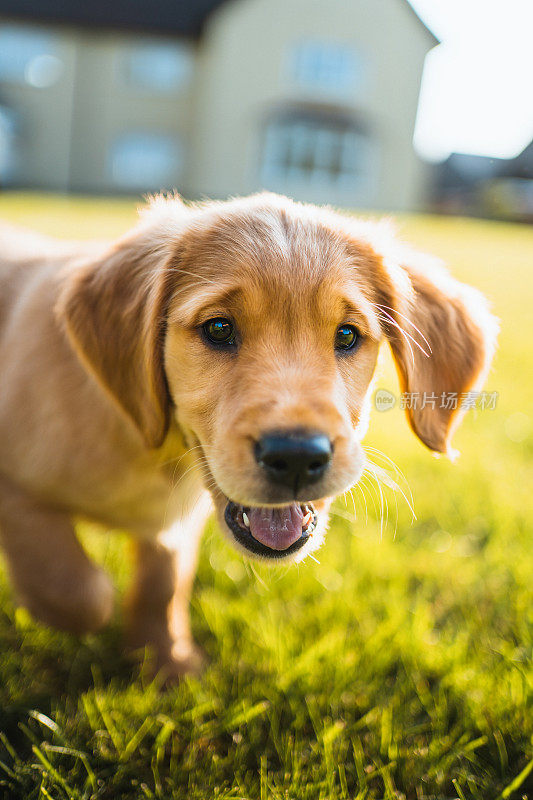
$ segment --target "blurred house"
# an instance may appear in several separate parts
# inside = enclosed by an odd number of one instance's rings
[[[90,0],[0,0],[0,101],[17,119],[9,180],[15,186],[85,192],[132,192],[176,188],[189,197],[223,197],[267,188],[304,199],[356,207],[410,209],[423,205],[428,168],[415,154],[412,142],[422,69],[427,51],[437,43],[406,0],[173,0]]]
[[[435,188],[435,205],[437,210],[455,214],[463,214],[527,222],[533,222],[533,141],[514,159],[504,159],[457,153],[453,153],[440,167]]]

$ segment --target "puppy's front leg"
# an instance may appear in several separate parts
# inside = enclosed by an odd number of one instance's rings
[[[178,521],[155,540],[135,540],[134,545],[136,566],[134,580],[126,602],[128,621],[128,645],[136,650],[148,646],[155,659],[155,670],[161,669],[167,680],[176,679],[187,673],[200,671],[203,665],[203,656],[193,640],[190,629],[189,604],[197,563],[198,546],[209,510],[209,503],[201,499],[197,505],[194,513]]]
[[[18,487],[0,478],[0,541],[19,602],[28,609],[34,617],[52,626],[79,634],[98,630],[110,620],[113,609],[113,588],[109,577],[89,559],[77,539],[72,522],[68,516],[56,509],[47,507]]]

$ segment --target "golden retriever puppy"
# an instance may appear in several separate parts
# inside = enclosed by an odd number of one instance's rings
[[[8,228],[0,233],[0,540],[18,600],[43,622],[76,632],[94,631],[110,620],[114,593],[107,575],[90,561],[77,540],[73,520],[85,518],[131,532],[136,549],[135,577],[127,600],[130,644],[153,647],[159,664],[171,677],[198,666],[199,658],[189,631],[188,605],[199,537],[212,502],[222,531],[242,553],[271,561],[301,560],[324,540],[330,501],[360,479],[365,461],[360,442],[367,425],[370,385],[381,341],[389,341],[404,390],[424,394],[462,393],[481,385],[493,352],[497,327],[482,296],[400,245],[382,227],[270,194],[189,206],[176,199],[154,199],[134,230],[111,245],[64,244]],[[436,403],[407,410],[412,431],[433,451],[449,453],[451,432],[459,421],[460,410]]]

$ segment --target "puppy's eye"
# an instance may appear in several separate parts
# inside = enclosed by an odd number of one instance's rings
[[[235,330],[231,321],[225,318],[220,317],[206,321],[202,326],[203,332],[208,342],[216,346],[230,346],[235,345]]]
[[[358,342],[359,336],[357,329],[352,325],[346,324],[338,327],[335,337],[335,349],[339,351],[347,351],[353,349]]]

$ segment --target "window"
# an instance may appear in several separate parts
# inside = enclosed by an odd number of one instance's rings
[[[16,122],[14,113],[8,108],[0,105],[0,187],[4,184],[9,183],[15,172],[15,144]]]
[[[0,81],[20,83],[25,83],[39,89],[50,87],[58,81],[63,71],[63,63],[57,54],[57,42],[55,37],[47,31],[16,26],[1,26],[0,31]]]
[[[315,113],[311,111],[295,111],[282,113],[268,123],[265,133],[261,173],[265,185],[293,184],[353,188],[366,179],[371,161],[370,154],[371,146],[367,134],[349,118],[331,113]]]
[[[296,45],[290,53],[289,62],[289,79],[299,87],[304,89],[343,96],[360,93],[364,86],[366,77],[365,72],[365,63],[360,53],[351,46],[342,44],[319,41],[306,41]]]
[[[160,44],[145,44],[134,47],[127,54],[122,66],[122,78],[130,88],[165,93],[176,91],[188,83],[192,75],[193,61],[193,54],[189,45],[176,43],[168,44]]]
[[[162,134],[157,134],[138,132],[132,132],[120,136],[114,143],[110,151],[109,166],[111,176],[116,186],[128,190],[156,190],[167,188],[174,183],[179,175],[182,162],[181,145],[175,138]]]

